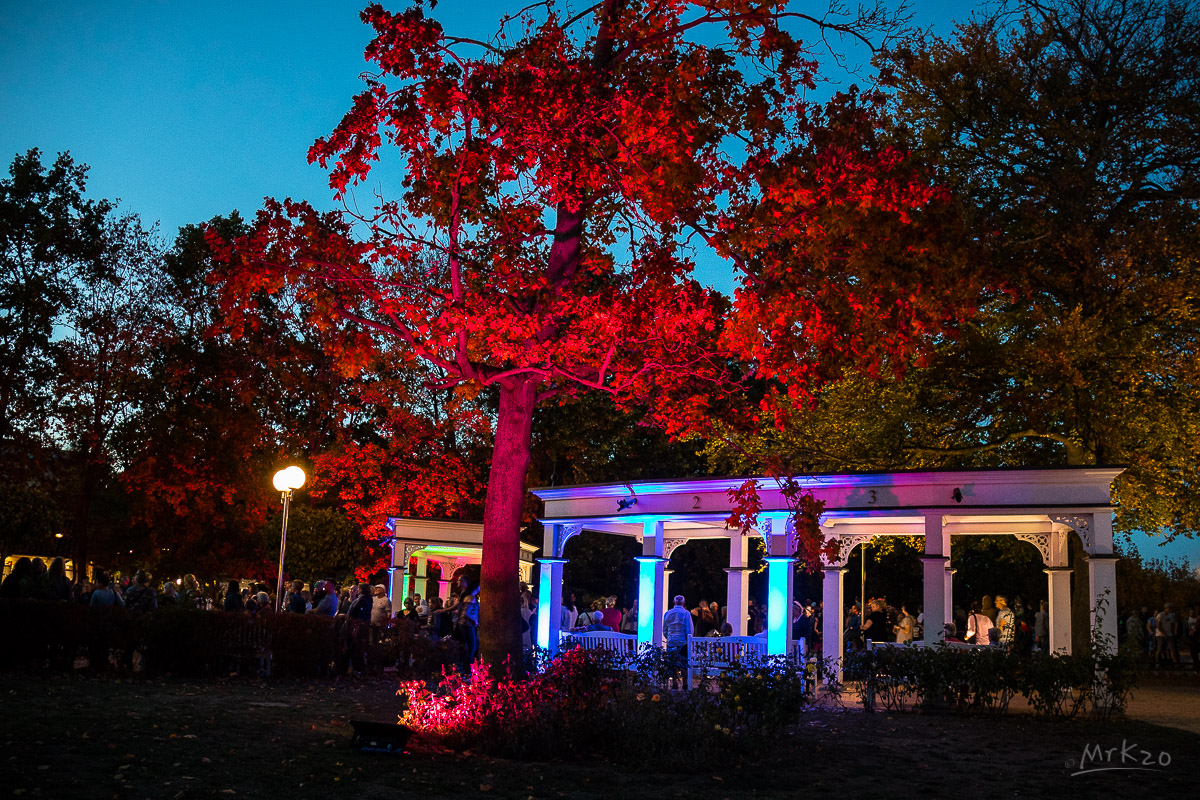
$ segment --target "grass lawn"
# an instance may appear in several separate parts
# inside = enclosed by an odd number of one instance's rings
[[[1096,797],[1125,798],[1195,796],[1200,734],[1134,720],[1109,723],[1043,721],[1021,713],[1004,719],[826,711],[810,711],[797,731],[769,751],[735,768],[715,772],[699,762],[686,774],[643,773],[591,760],[586,752],[575,762],[515,762],[412,746],[405,755],[363,754],[350,748],[350,718],[395,721],[394,683],[381,680],[330,682],[130,680],[72,675],[39,677],[0,675],[0,797],[125,798],[394,798],[619,798],[869,797]],[[1117,747],[1111,766],[1120,766],[1120,747],[1132,744],[1155,755],[1165,751],[1172,763],[1158,771],[1109,771],[1072,777],[1086,746]]]

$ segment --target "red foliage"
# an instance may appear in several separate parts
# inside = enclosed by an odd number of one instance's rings
[[[816,67],[783,23],[803,15],[742,0],[704,5],[632,2],[600,4],[572,19],[553,4],[536,4],[503,25],[490,44],[451,37],[418,6],[394,15],[373,4],[362,13],[377,34],[365,53],[379,68],[334,132],[311,147],[309,158],[330,170],[330,187],[343,198],[385,152],[396,158],[402,178],[398,199],[380,199],[368,216],[321,214],[304,203],[268,202],[250,234],[223,247],[227,303],[252,313],[273,295],[287,290],[352,370],[366,360],[372,338],[392,341],[400,356],[429,370],[429,387],[496,385],[500,401],[485,516],[483,582],[490,601],[485,611],[483,652],[493,665],[520,650],[515,606],[518,528],[529,452],[529,421],[537,403],[562,392],[600,390],[644,406],[672,434],[707,430],[737,386],[732,366],[740,357],[791,392],[805,392],[837,355],[875,362],[906,354],[934,327],[953,315],[945,296],[925,293],[944,284],[939,263],[922,252],[932,239],[921,225],[941,195],[902,153],[879,141],[873,104],[846,97],[822,111],[804,101]],[[725,301],[690,278],[692,265],[683,240],[709,247],[744,273],[735,318],[722,332]]]

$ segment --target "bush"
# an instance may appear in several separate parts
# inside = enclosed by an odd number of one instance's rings
[[[1109,655],[1094,647],[1074,655],[1037,653],[1029,658],[1002,648],[963,649],[941,646],[929,648],[906,647],[885,648],[848,654],[844,662],[845,680],[860,683],[863,708],[871,711],[877,704],[888,710],[902,710],[911,702],[926,708],[946,707],[963,714],[1001,715],[1007,712],[1012,697],[1023,695],[1039,715],[1068,719],[1084,712],[1103,719],[1123,711],[1136,681],[1137,657],[1124,652]]]
[[[772,736],[797,723],[801,712],[811,702],[814,685],[788,658],[776,657],[723,670],[717,677],[717,687],[724,717],[733,723],[731,727],[765,736]]]
[[[605,651],[572,648],[545,662],[543,671],[524,680],[496,679],[483,664],[475,664],[470,681],[449,674],[438,688],[413,680],[400,687],[407,704],[399,720],[424,738],[437,744],[513,758],[603,758],[631,767],[661,770],[694,770],[697,763],[718,767],[728,764],[794,724],[812,689],[792,664],[765,662],[729,671],[717,679],[714,689],[666,691],[646,676],[674,675],[670,658],[652,648],[640,654],[631,671]]]

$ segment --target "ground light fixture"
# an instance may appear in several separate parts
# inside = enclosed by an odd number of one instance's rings
[[[295,490],[301,488],[304,484],[306,477],[302,469],[297,466],[289,466],[275,473],[273,480],[273,487],[282,494],[281,502],[283,506],[281,540],[277,586],[277,598],[278,610],[283,611],[283,573],[286,545],[287,528],[291,494]]]

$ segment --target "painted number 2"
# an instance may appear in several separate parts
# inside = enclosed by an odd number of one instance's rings
[[[700,497],[697,495],[693,496],[694,502],[693,507],[692,505],[693,510],[700,508]]]

